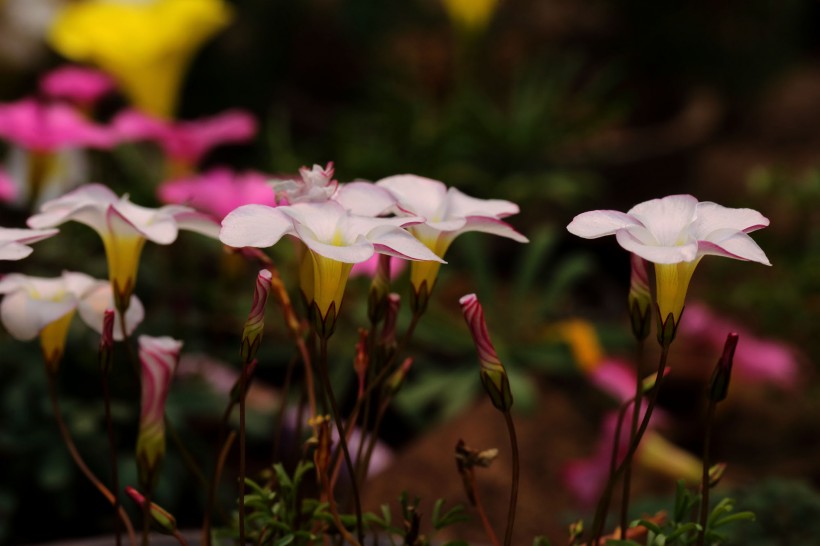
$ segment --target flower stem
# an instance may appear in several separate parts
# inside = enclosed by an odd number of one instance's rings
[[[122,524],[120,520],[116,515],[119,511],[121,506],[119,498],[119,483],[117,457],[117,451],[111,413],[111,402],[108,370],[102,371],[102,385],[105,413],[105,417],[111,463],[112,487],[115,492],[114,497],[115,527],[115,542],[116,546],[121,546],[121,540]]]
[[[72,458],[77,466],[86,477],[105,498],[113,505],[116,501],[115,497],[111,492],[97,477],[89,468],[79,453],[68,429],[62,417],[56,390],[56,374],[48,371],[47,378],[48,390],[53,413],[61,436]],[[118,515],[126,529],[132,546],[136,546],[136,536],[130,520],[127,514],[120,504],[118,511]]]
[[[473,494],[474,505],[478,513],[483,525],[485,533],[491,542],[493,546],[500,546],[498,539],[490,523],[483,505],[475,479],[475,475],[473,469],[469,469],[469,474],[472,496]]]
[[[504,545],[509,546],[512,544],[512,536],[516,511],[519,483],[520,464],[517,438],[513,420],[509,410],[504,412],[504,415],[510,438],[512,453],[512,482],[507,522]]]
[[[228,454],[236,438],[236,431],[231,431],[228,435],[221,448],[213,473],[212,479],[209,487],[207,504],[203,520],[202,544],[206,546],[211,546],[211,534],[210,532],[213,509],[215,502],[216,492]]]
[[[643,380],[641,370],[645,344],[643,339],[639,339],[637,342],[635,367],[636,371],[636,388],[630,433],[630,442],[634,439],[637,432],[642,401],[643,387]],[[628,522],[629,508],[633,454],[624,460],[625,469],[624,472],[620,523],[620,539],[625,541]]]
[[[704,546],[706,535],[706,527],[709,511],[709,507],[710,477],[709,479],[711,437],[713,420],[716,406],[716,402],[710,397],[707,410],[705,429],[704,445],[703,450],[701,494],[700,524],[701,528],[698,538],[697,546]]]
[[[633,456],[639,445],[641,439],[647,428],[657,401],[663,378],[669,351],[669,344],[663,344],[653,390],[647,403],[647,407],[643,418],[624,458],[624,462]],[[606,521],[606,517],[615,483],[625,469],[623,462],[610,476],[597,506],[592,528],[593,545],[597,545],[600,541]]]
[[[351,487],[356,513],[356,519],[357,535],[359,543],[364,543],[364,535],[362,519],[362,511],[358,487],[356,483],[355,473],[345,437],[345,430],[332,388],[329,377],[327,365],[327,338],[320,336],[320,355],[319,359],[320,375],[323,382],[325,392],[330,404],[339,436],[339,439],[350,478]]]
[[[244,500],[245,492],[245,478],[246,474],[245,459],[245,445],[246,441],[245,434],[245,413],[246,409],[245,404],[245,385],[247,378],[246,366],[243,365],[240,377],[239,404],[239,495],[238,499],[239,505],[238,509],[239,515],[239,545],[245,545],[245,505]]]

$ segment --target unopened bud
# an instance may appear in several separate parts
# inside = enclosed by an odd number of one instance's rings
[[[356,355],[354,359],[354,370],[356,373],[358,380],[358,398],[363,399],[364,395],[367,372],[369,365],[369,359],[367,347],[368,331],[363,328],[359,328],[359,338],[356,345]]]
[[[155,503],[150,502],[150,513],[152,520],[156,525],[157,529],[164,534],[174,535],[177,528],[176,520],[173,515]],[[146,498],[138,491],[130,486],[126,486],[125,491],[129,496],[141,509],[145,508]]]
[[[649,282],[649,262],[636,254],[631,254],[631,265],[630,288],[628,298],[628,304],[633,334],[638,340],[644,340],[649,335],[651,324],[651,306],[652,300]]]
[[[247,365],[253,360],[260,345],[264,327],[264,317],[265,307],[270,290],[272,274],[269,270],[264,269],[259,271],[256,282],[252,306],[250,312],[243,329],[241,348],[240,352],[244,364]]]
[[[722,355],[715,368],[711,380],[709,394],[711,400],[716,403],[725,399],[728,393],[734,354],[739,338],[738,334],[733,332],[728,334]]]
[[[724,475],[727,468],[727,463],[718,463],[713,465],[709,468],[708,475],[708,484],[709,488],[713,488],[720,482]]]
[[[390,375],[384,385],[384,393],[387,399],[394,397],[398,392],[403,384],[413,363],[413,357],[408,357],[403,362],[399,368]]]
[[[513,399],[507,374],[490,340],[482,308],[475,294],[470,294],[464,296],[459,300],[464,316],[472,335],[479,356],[481,381],[494,406],[502,412],[508,412],[513,404]]]
[[[105,375],[109,372],[111,365],[113,356],[114,336],[113,332],[114,326],[115,313],[113,309],[108,309],[104,311],[102,331],[99,348],[99,362],[101,370]]]

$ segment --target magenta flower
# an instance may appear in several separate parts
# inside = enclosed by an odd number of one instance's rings
[[[376,275],[378,269],[379,259],[379,255],[375,255],[366,261],[354,264],[349,277],[364,276],[372,278]],[[390,257],[390,279],[393,280],[397,277],[406,269],[408,262],[398,258]]]
[[[634,365],[624,361],[614,358],[605,358],[590,372],[588,376],[591,383],[600,390],[605,392],[611,396],[616,400],[623,403],[631,399],[635,396],[636,386],[636,381]]]
[[[68,148],[76,148],[87,147],[105,149],[110,148],[117,143],[114,133],[107,128],[100,126],[89,121],[73,108],[65,104],[40,102],[30,98],[15,102],[0,104],[0,137],[32,152],[46,153]]]
[[[154,337],[142,335],[138,339],[140,360],[142,372],[141,384],[142,388],[140,421],[136,451],[140,480],[144,488],[151,488],[156,480],[158,465],[165,452],[165,425],[164,421],[165,407],[170,386],[180,355],[182,342],[168,337]]]
[[[135,110],[127,110],[117,115],[113,122],[114,129],[121,138],[128,140],[155,140],[170,159],[177,164],[191,168],[196,166],[212,149],[221,145],[247,142],[255,136],[258,124],[251,114],[241,110],[233,109],[211,117],[190,121],[170,122],[149,116]]]
[[[800,380],[800,367],[793,350],[784,343],[755,336],[739,324],[716,314],[703,304],[695,302],[686,307],[687,321],[683,322],[681,328],[681,335],[704,343],[711,354],[719,354],[723,348],[727,332],[737,332],[740,338],[734,355],[733,378],[737,382],[751,384],[756,383],[773,384],[784,390],[793,390],[797,388]]]
[[[84,108],[90,108],[101,98],[114,90],[116,86],[114,81],[107,75],[97,70],[77,65],[65,65],[52,70],[40,79],[40,88],[43,94],[54,99],[60,99],[75,103]]]
[[[261,173],[253,171],[238,173],[224,167],[219,167],[198,175],[166,182],[159,186],[157,193],[159,200],[165,203],[187,205],[212,215],[220,220],[237,207],[248,204],[276,205],[275,195],[267,180],[266,176]]]
[[[0,202],[11,202],[15,200],[19,192],[18,188],[12,179],[6,171],[0,168]]]

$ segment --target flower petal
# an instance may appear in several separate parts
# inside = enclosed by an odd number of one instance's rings
[[[227,215],[223,221],[219,236],[220,241],[227,245],[234,247],[243,247],[247,246],[262,248],[271,246],[280,240],[282,236],[293,230],[293,221],[281,212],[281,208],[275,208],[264,205],[257,205],[253,204],[239,207]]]
[[[728,208],[712,202],[702,202],[697,204],[697,217],[693,225],[693,234],[700,240],[709,239],[709,234],[717,230],[729,228],[748,233],[769,225],[769,219],[753,209],[743,208]]]
[[[389,226],[382,226],[372,230],[368,233],[367,238],[373,245],[376,252],[405,259],[411,260],[434,261],[442,263],[446,263],[430,249],[406,231],[400,228]]]
[[[339,262],[350,263],[359,263],[367,260],[373,255],[375,251],[372,244],[366,240],[364,236],[359,236],[356,240],[351,243],[341,246],[326,243],[320,240],[307,226],[297,223],[294,226],[297,235],[306,246],[316,254]]]
[[[22,259],[30,255],[34,251],[31,247],[12,241],[13,242],[0,243],[0,260],[5,260],[14,261]]]
[[[698,244],[693,241],[687,243],[679,246],[659,246],[646,244],[634,235],[628,230],[623,229],[616,232],[616,238],[621,247],[651,262],[658,264],[670,264],[693,261],[697,258],[698,252]]]
[[[458,233],[475,232],[487,233],[509,238],[518,242],[525,243],[529,242],[528,238],[517,231],[510,225],[504,221],[492,218],[480,216],[471,216],[466,218],[466,225],[458,231]]]
[[[354,181],[339,186],[332,199],[340,204],[352,214],[375,217],[387,213],[396,203],[395,197],[386,189],[369,182],[361,181]]]
[[[633,226],[640,226],[641,224],[634,218],[622,212],[611,210],[595,210],[576,215],[567,227],[567,229],[570,233],[583,238],[592,239],[615,234],[618,230]]]
[[[0,320],[8,332],[15,338],[22,341],[28,341],[36,338],[44,327],[62,317],[76,308],[78,300],[73,296],[68,296],[60,301],[54,301],[34,299],[24,290],[20,290],[5,296],[0,304]]]
[[[501,218],[519,213],[519,206],[513,202],[497,199],[482,199],[473,197],[465,194],[454,187],[449,187],[447,194],[447,217],[490,216],[496,218]]]
[[[108,281],[96,281],[92,287],[79,302],[78,311],[81,318],[88,326],[98,333],[102,333],[103,317],[106,310],[115,308],[112,288]],[[137,297],[132,295],[126,315],[126,328],[129,335],[134,331],[144,318],[144,308],[141,302]],[[116,311],[113,335],[115,340],[119,341],[123,339],[120,313]]]
[[[377,186],[385,188],[391,192],[398,202],[399,206],[410,213],[425,217],[429,221],[438,221],[443,220],[444,206],[447,196],[447,190],[445,184],[439,181],[411,174],[404,174],[387,177],[376,182]]]
[[[673,195],[658,199],[650,200],[639,204],[629,210],[628,214],[636,219],[651,232],[661,246],[674,246],[684,243],[683,238],[687,236],[689,227],[696,217],[697,206],[698,202],[696,198],[690,195]]]
[[[767,265],[772,265],[763,251],[751,237],[742,231],[736,231],[733,229],[723,229],[715,231],[710,234],[710,240],[702,240],[698,241],[698,255],[714,255],[723,256],[740,260],[757,262]]]

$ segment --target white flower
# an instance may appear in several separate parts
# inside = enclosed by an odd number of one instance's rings
[[[60,277],[52,278],[33,277],[20,274],[9,274],[0,279],[0,294],[5,294],[0,307],[0,320],[7,331],[18,340],[27,341],[40,337],[44,355],[48,364],[56,369],[63,352],[67,332],[75,312],[78,311],[84,322],[98,333],[102,333],[104,311],[113,308],[114,299],[111,287],[108,282],[95,279],[82,273],[64,272]],[[130,334],[144,318],[144,310],[139,300],[132,296],[129,309],[126,314],[126,326]],[[122,339],[120,313],[116,313],[114,339]]]
[[[52,236],[59,232],[57,229],[36,230],[28,229],[4,228],[0,227],[0,260],[19,260],[26,257],[32,253],[33,249],[26,245],[37,242]]]
[[[171,205],[158,208],[147,208],[132,203],[127,195],[119,197],[104,185],[89,184],[42,205],[40,213],[29,218],[28,225],[33,228],[53,227],[72,220],[85,224],[97,231],[103,241],[108,262],[110,280],[114,290],[117,309],[125,309],[135,285],[140,253],[146,240],[161,244],[170,244],[176,240],[179,229],[186,229],[216,238],[218,234],[218,225],[212,219],[185,206]]]
[[[299,170],[300,179],[274,179],[271,184],[278,200],[284,204],[293,204],[301,202],[319,202],[327,200],[333,195],[339,183],[333,179],[334,171],[333,163],[329,162],[325,168],[315,164],[311,169],[303,166]]]
[[[261,247],[273,246],[283,235],[291,235],[301,240],[309,251],[303,257],[300,266],[302,289],[309,303],[316,303],[321,319],[325,319],[334,304],[333,314],[337,313],[352,264],[367,261],[375,252],[412,260],[430,260],[438,262],[442,260],[401,227],[423,220],[415,217],[389,218],[366,217],[352,214],[334,200],[314,203],[302,203],[274,208],[261,205],[247,205],[235,209],[223,220],[220,240],[229,246],[240,247],[248,246]]]
[[[503,236],[519,242],[528,242],[527,238],[501,219],[519,212],[519,206],[509,201],[493,199],[488,200],[471,197],[452,187],[448,189],[442,182],[414,175],[405,174],[388,177],[376,182],[377,186],[387,189],[396,198],[398,211],[426,218],[424,223],[411,226],[407,229],[437,255],[443,258],[452,241],[462,233],[477,231]],[[430,293],[437,276],[439,264],[434,262],[420,262],[411,265],[411,280],[416,296],[424,298]]]
[[[608,210],[591,211],[576,216],[566,228],[573,234],[586,238],[595,238],[614,234],[619,244],[627,250],[655,264],[657,301],[660,314],[659,319],[663,328],[671,313],[673,333],[680,318],[688,285],[695,268],[704,255],[714,255],[771,265],[765,254],[747,233],[769,226],[769,220],[755,210],[729,208],[710,202],[699,202],[692,195],[674,195],[638,204],[626,213]]]

